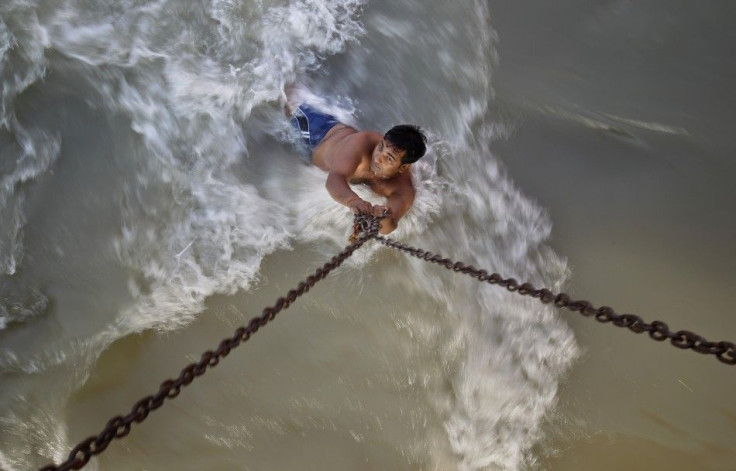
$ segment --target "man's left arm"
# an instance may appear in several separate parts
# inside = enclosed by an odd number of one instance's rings
[[[387,198],[387,202],[386,206],[374,206],[375,216],[379,216],[386,208],[388,211],[388,216],[381,220],[381,227],[379,232],[384,235],[388,234],[397,228],[399,220],[404,216],[411,206],[414,200],[415,193],[413,188],[409,185],[398,189],[391,193]]]

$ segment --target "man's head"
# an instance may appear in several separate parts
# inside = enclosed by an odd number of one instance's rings
[[[415,162],[425,154],[426,150],[426,136],[418,126],[406,124],[395,126],[385,133],[384,139],[394,147],[406,152],[402,159],[402,164],[410,164]]]
[[[399,125],[390,129],[376,147],[373,153],[371,165],[372,171],[377,175],[384,177],[391,177],[405,170],[425,154],[426,150],[426,137],[417,125]]]

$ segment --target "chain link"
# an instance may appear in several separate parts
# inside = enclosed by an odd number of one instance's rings
[[[626,328],[635,333],[647,333],[652,340],[661,341],[669,340],[672,345],[681,349],[689,349],[702,354],[715,355],[718,360],[729,365],[736,365],[736,344],[727,341],[711,342],[692,332],[684,330],[672,332],[666,323],[659,321],[647,323],[639,316],[631,314],[618,314],[611,308],[606,306],[595,308],[590,302],[582,300],[573,300],[565,293],[556,294],[545,288],[537,289],[529,283],[520,283],[513,278],[504,278],[497,273],[490,273],[486,270],[463,264],[418,248],[413,247],[376,234],[373,238],[384,245],[399,250],[428,262],[438,264],[452,271],[465,274],[487,283],[501,286],[509,291],[539,299],[544,304],[553,303],[556,307],[569,309],[586,317],[593,317],[601,323],[611,323],[616,326]]]
[[[78,470],[87,464],[91,457],[103,452],[113,440],[125,437],[130,433],[133,424],[142,422],[153,411],[162,406],[165,400],[177,397],[183,388],[205,373],[207,369],[215,366],[234,349],[275,318],[277,314],[288,307],[332,271],[339,266],[367,241],[372,238],[385,245],[426,261],[438,264],[452,271],[465,274],[487,283],[500,286],[512,292],[538,299],[545,304],[553,303],[557,307],[568,309],[599,321],[626,328],[636,333],[646,332],[655,341],[669,340],[676,348],[691,349],[699,353],[715,355],[719,361],[731,365],[736,365],[736,345],[728,341],[711,342],[690,331],[671,332],[665,322],[655,321],[650,324],[633,314],[618,314],[611,308],[606,306],[595,308],[590,302],[573,300],[565,293],[556,294],[545,288],[537,289],[529,283],[521,283],[512,278],[505,279],[501,275],[458,262],[378,235],[381,218],[360,214],[355,216],[354,229],[349,245],[341,252],[276,301],[274,305],[263,309],[261,316],[252,318],[247,325],[237,328],[232,337],[224,338],[215,351],[209,350],[203,353],[199,362],[190,364],[183,368],[176,379],[168,379],[161,384],[157,393],[140,399],[126,416],[117,416],[109,420],[101,432],[82,441],[71,450],[66,461],[58,465],[47,465],[39,471],[55,471]]]
[[[236,329],[233,336],[223,339],[215,351],[209,350],[203,353],[199,362],[192,363],[183,368],[176,379],[168,379],[161,384],[157,393],[140,399],[126,416],[117,416],[109,420],[104,428],[98,435],[87,438],[74,447],[64,462],[58,465],[50,465],[43,467],[40,471],[55,471],[78,470],[87,464],[91,457],[104,451],[113,440],[127,436],[130,432],[133,424],[142,422],[153,411],[161,407],[166,399],[173,399],[179,395],[182,388],[190,384],[197,377],[201,376],[210,368],[215,366],[235,348],[247,340],[261,328],[274,319],[279,312],[289,307],[300,296],[307,292],[318,282],[323,279],[333,270],[339,266],[367,241],[378,232],[380,219],[358,214],[355,219],[356,239],[342,251],[304,280],[294,289],[289,290],[285,296],[277,299],[274,305],[263,309],[261,316],[252,318],[247,325]]]

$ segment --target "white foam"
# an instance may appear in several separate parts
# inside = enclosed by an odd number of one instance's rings
[[[324,174],[315,168],[298,166],[290,178],[282,172],[261,177],[244,174],[257,152],[264,160],[278,153],[249,147],[242,125],[256,127],[252,116],[280,98],[285,83],[320,65],[323,58],[339,52],[366,32],[357,17],[364,2],[303,0],[275,6],[257,2],[246,4],[223,0],[204,5],[162,0],[144,5],[99,5],[68,0],[56,8],[30,48],[36,55],[18,89],[42,75],[44,49],[50,46],[70,61],[77,61],[108,112],[127,118],[136,139],[125,164],[132,176],[125,186],[120,233],[113,245],[118,260],[130,273],[128,284],[133,301],[85,344],[69,346],[70,359],[90,364],[93,360],[74,349],[97,353],[119,337],[147,329],[169,330],[184,326],[203,310],[207,296],[247,289],[256,281],[264,256],[297,240],[323,246],[327,254],[344,245],[351,227],[348,210],[332,201],[324,188]],[[393,236],[413,244],[447,251],[443,254],[556,289],[566,276],[566,263],[544,245],[552,225],[543,210],[523,196],[506,176],[487,145],[499,135],[497,125],[487,121],[494,42],[485,2],[477,1],[467,25],[474,46],[465,58],[455,58],[455,70],[437,72],[447,88],[436,92],[455,106],[433,117],[438,127],[430,129],[430,152],[413,170],[417,194],[414,206]],[[540,431],[541,418],[554,406],[558,377],[577,352],[571,332],[552,311],[495,289],[428,271],[423,261],[410,259],[412,289],[446,307],[455,327],[442,355],[460,358],[458,371],[447,378],[453,393],[436,400],[457,467],[462,470],[521,469]],[[18,181],[33,179],[48,168],[58,151],[58,139],[38,134],[22,139],[24,129],[16,128],[24,155],[34,155],[33,165],[23,166],[3,187],[8,196]],[[379,247],[373,244],[349,262],[365,268]],[[392,18],[393,22],[415,33],[403,35],[419,39],[423,25]],[[457,29],[448,28],[442,41],[464,40]],[[66,441],[63,430],[55,430],[55,445]],[[358,188],[363,197],[377,203],[381,200]],[[356,65],[357,75],[371,69],[364,64]],[[52,364],[66,359],[39,358]],[[13,122],[4,109],[3,123]]]
[[[23,285],[17,282],[12,277],[8,277],[0,286],[0,330],[4,329],[10,324],[16,322],[22,322],[26,320],[40,315],[45,312],[49,305],[49,300],[41,291],[37,286],[29,285]]]
[[[540,438],[542,418],[554,407],[559,377],[578,353],[572,333],[552,308],[490,286],[481,286],[466,278],[438,272],[436,267],[412,258],[409,262],[411,278],[406,287],[414,295],[433,298],[448,309],[446,315],[456,329],[443,345],[443,356],[454,365],[447,378],[451,386],[451,393],[433,395],[444,422],[451,453],[448,458],[440,442],[429,450],[437,467],[449,462],[461,470],[518,470],[532,462],[531,447]],[[489,148],[491,142],[509,132],[491,120],[488,107],[494,93],[489,84],[495,57],[495,34],[490,26],[487,6],[484,1],[457,7],[474,12],[466,21],[464,33],[445,27],[439,18],[436,25],[422,24],[421,28],[441,32],[439,37],[471,46],[453,54],[453,68],[445,69],[441,89],[432,96],[431,105],[441,117],[442,142],[435,142],[433,148],[437,162],[436,183],[445,184],[427,230],[401,235],[408,244],[436,250],[445,256],[552,289],[559,289],[567,276],[566,262],[545,245],[551,230],[551,222],[545,211],[522,194],[510,180]],[[446,90],[453,90],[454,105],[436,110]],[[395,11],[390,23],[411,27]],[[407,48],[406,56],[418,52],[401,42],[396,46]],[[368,69],[381,68],[365,57]],[[380,29],[386,22],[374,20],[371,24]],[[388,33],[368,29],[367,35]],[[445,48],[437,44],[438,54]],[[408,18],[417,12],[407,11]],[[425,70],[422,63],[415,67]]]
[[[20,184],[34,180],[48,169],[58,156],[60,142],[58,137],[51,133],[23,126],[15,116],[14,103],[17,97],[31,85],[44,76],[47,63],[44,54],[48,39],[36,16],[34,9],[26,4],[13,5],[12,15],[7,15],[0,23],[0,84],[0,132],[9,133],[2,143],[3,159],[0,178],[0,218],[3,222],[0,232],[0,273],[10,275],[15,273],[23,255],[23,241],[22,230],[25,220],[23,213],[24,192],[18,189]]]
[[[59,6],[47,26],[51,45],[70,58],[93,67],[91,83],[105,101],[105,106],[130,118],[132,130],[140,136],[141,146],[129,164],[139,167],[137,178],[127,186],[121,236],[114,245],[121,262],[136,273],[129,283],[131,294],[139,300],[121,315],[102,338],[106,342],[130,332],[150,328],[177,328],[189,322],[202,308],[205,297],[247,288],[256,278],[263,255],[288,244],[291,215],[272,201],[264,200],[254,185],[233,178],[231,168],[248,153],[239,121],[247,121],[254,107],[277,99],[285,83],[319,62],[320,58],[339,51],[362,32],[355,13],[362,2],[353,0],[326,2],[307,0],[286,5],[257,8],[250,12],[232,2],[214,2],[202,11],[196,6],[173,8],[177,2],[162,1],[123,8],[91,8],[70,0]],[[214,36],[208,28],[197,29],[196,21],[207,21],[202,12],[219,23]],[[195,27],[180,28],[194,19]]]

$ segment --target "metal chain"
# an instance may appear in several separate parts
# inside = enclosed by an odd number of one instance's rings
[[[182,388],[190,384],[197,377],[201,376],[210,368],[215,366],[235,348],[246,341],[262,327],[274,319],[279,312],[287,308],[300,296],[307,292],[318,282],[323,279],[333,270],[339,266],[367,241],[378,232],[380,219],[358,214],[355,219],[355,226],[359,236],[341,252],[292,289],[283,297],[278,298],[274,305],[263,309],[262,315],[251,319],[247,326],[243,326],[236,329],[233,336],[223,339],[216,350],[209,350],[203,353],[199,362],[190,364],[181,370],[178,378],[164,381],[156,394],[147,396],[136,402],[128,415],[115,417],[109,420],[106,426],[98,435],[87,438],[74,447],[64,462],[58,465],[49,465],[44,467],[39,471],[55,471],[78,470],[87,464],[91,457],[104,451],[113,440],[127,436],[130,432],[133,424],[142,422],[153,411],[161,407],[166,399],[172,399],[178,396]]]
[[[594,316],[599,322],[608,323],[628,329],[637,334],[647,332],[650,338],[657,341],[664,341],[669,339],[672,345],[681,349],[691,349],[699,353],[715,355],[719,361],[729,365],[736,365],[736,344],[727,341],[711,342],[690,331],[681,330],[672,333],[666,323],[657,320],[650,324],[645,322],[639,316],[631,314],[618,314],[612,308],[605,306],[596,308],[588,301],[574,300],[564,293],[556,294],[547,289],[537,289],[529,283],[520,283],[513,278],[506,279],[496,273],[489,274],[487,270],[477,269],[472,266],[457,262],[421,249],[410,246],[376,234],[372,237],[383,244],[429,262],[439,264],[450,270],[476,278],[480,281],[501,286],[512,292],[539,299],[544,304],[554,303],[558,308],[566,308],[574,312],[578,312],[586,317]]]
[[[261,316],[252,318],[247,326],[239,327],[232,336],[221,341],[217,349],[204,352],[199,362],[190,364],[181,370],[178,378],[164,381],[156,394],[147,396],[135,403],[128,415],[113,417],[98,435],[87,438],[74,447],[64,463],[45,466],[39,471],[61,471],[81,469],[94,456],[104,451],[113,440],[125,437],[130,433],[133,424],[142,422],[153,411],[162,406],[165,400],[176,398],[184,387],[216,365],[234,349],[247,340],[261,328],[274,319],[277,314],[288,307],[332,271],[339,266],[367,241],[372,238],[383,244],[429,262],[438,264],[455,272],[466,274],[481,281],[501,286],[512,292],[539,299],[544,304],[554,303],[556,307],[563,307],[587,317],[594,316],[599,322],[606,323],[610,322],[619,327],[624,327],[636,333],[647,332],[652,339],[662,341],[669,339],[674,346],[683,349],[691,349],[699,353],[715,355],[719,361],[731,365],[736,365],[736,344],[727,341],[711,342],[690,331],[671,332],[665,322],[655,321],[650,324],[633,314],[618,314],[610,307],[595,308],[590,302],[573,300],[565,293],[556,294],[547,289],[536,289],[529,283],[520,284],[513,278],[504,279],[501,275],[458,262],[378,235],[381,218],[360,214],[355,216],[354,231],[348,246],[282,297],[278,298],[274,305],[263,309]]]

